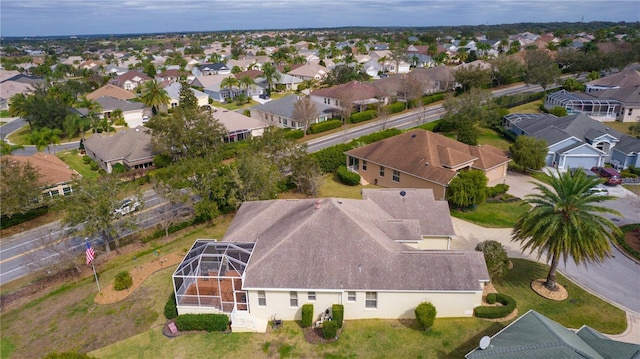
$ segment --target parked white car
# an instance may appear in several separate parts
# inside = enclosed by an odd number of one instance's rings
[[[114,214],[124,216],[139,209],[141,206],[140,202],[136,199],[135,198],[131,198],[129,199],[125,199],[122,203],[120,207],[114,210]]]

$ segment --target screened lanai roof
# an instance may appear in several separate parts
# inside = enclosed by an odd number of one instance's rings
[[[207,276],[224,277],[226,271],[236,271],[238,276],[242,276],[246,268],[249,259],[253,250],[254,243],[244,243],[218,242],[214,240],[209,240],[197,239],[174,273],[174,277],[179,276]]]
[[[548,95],[545,102],[556,106],[577,105],[598,105],[613,106],[620,105],[620,101],[612,99],[600,99],[585,93],[573,93],[562,90]]]

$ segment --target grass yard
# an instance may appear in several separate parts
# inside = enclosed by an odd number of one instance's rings
[[[18,145],[26,146],[31,144],[27,137],[30,133],[30,129],[28,125],[26,125],[10,134],[7,138],[11,143]]]
[[[528,103],[518,106],[509,109],[509,113],[512,114],[516,113],[529,114],[541,113],[540,108],[539,110],[541,104],[543,104],[543,100],[539,100],[532,102]]]
[[[523,201],[519,201],[515,202],[499,202],[495,203],[487,202],[478,205],[475,211],[460,211],[453,209],[451,211],[451,216],[488,228],[508,228],[513,227],[518,217],[528,211],[530,206],[523,204]]]
[[[624,188],[640,196],[640,185],[623,185]]]
[[[3,110],[1,111],[0,112],[0,118],[7,118],[11,117],[11,116],[8,110]]]
[[[628,122],[611,121],[609,122],[603,122],[603,124],[613,129],[623,133],[624,134],[630,134],[629,127],[633,126],[633,124]]]
[[[490,145],[495,147],[504,151],[509,151],[509,147],[511,144],[511,142],[497,132],[491,129],[479,127],[478,129],[480,134],[478,141],[479,144],[484,145]]]
[[[73,150],[67,151],[57,153],[57,156],[70,167],[81,175],[85,178],[93,179],[97,179],[99,176],[99,172],[91,170],[90,165],[83,163],[83,156],[79,155],[77,149]]]
[[[557,277],[557,282],[565,288],[569,295],[569,299],[559,302],[548,300],[536,294],[530,287],[530,281],[547,277],[549,266],[521,259],[512,259],[514,266],[513,270],[509,271],[506,277],[501,280],[495,281],[494,285],[499,292],[512,296],[517,302],[517,307],[520,315],[531,309],[535,310],[569,328],[578,329],[583,325],[587,325],[603,333],[610,334],[618,334],[626,330],[626,317],[624,311],[590,294],[560,274]]]

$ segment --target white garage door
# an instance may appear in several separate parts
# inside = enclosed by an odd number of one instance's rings
[[[598,157],[566,157],[565,164],[565,168],[576,168],[580,167],[588,169],[598,165]]]

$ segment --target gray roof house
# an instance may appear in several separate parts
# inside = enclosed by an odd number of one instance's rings
[[[566,116],[559,118],[549,114],[511,114],[504,117],[503,122],[504,127],[516,135],[525,135],[545,140],[548,145],[548,153],[546,161],[546,165],[565,170],[578,167],[587,168],[604,166],[605,163],[611,163],[614,167],[623,168],[640,165],[640,140],[614,130],[584,114],[578,114]]]
[[[110,119],[114,110],[121,110],[125,121],[130,128],[141,126],[146,107],[145,105],[139,102],[132,102],[123,100],[109,96],[102,96],[95,99],[95,101],[101,105],[102,109],[102,114],[104,118]]]
[[[259,119],[270,125],[283,128],[289,128],[300,129],[305,127],[305,124],[294,120],[293,115],[296,102],[300,101],[301,97],[294,94],[292,94],[279,99],[266,102],[262,104],[256,105],[250,108],[251,117],[255,119]],[[318,110],[318,114],[316,118],[312,123],[319,123],[330,119],[334,110],[332,107],[318,102],[313,102]]]
[[[225,127],[227,134],[225,138],[225,142],[234,142],[255,137],[262,136],[265,130],[268,126],[264,121],[246,116],[237,112],[228,110],[223,108],[214,108],[212,116],[216,119]]]
[[[218,74],[219,75],[230,74],[231,72],[230,68],[226,64],[222,63],[210,63],[206,64],[201,64],[197,66],[192,69],[192,74],[196,76],[196,77],[201,76],[206,76]]]
[[[128,169],[137,169],[149,167],[153,165],[153,158],[155,154],[152,149],[151,136],[143,126],[123,130],[112,135],[102,134],[95,134],[85,139],[84,143],[86,154],[95,161],[108,173],[111,173],[115,164],[119,163],[123,165]]]
[[[375,318],[413,318],[415,306],[429,300],[437,307],[439,317],[472,316],[473,308],[481,303],[482,289],[489,278],[482,252],[473,251],[421,250],[420,243],[454,235],[447,202],[435,200],[431,191],[423,189],[363,189],[363,200],[334,198],[243,202],[221,242],[197,240],[173,275],[174,287],[179,313],[227,313],[230,317],[233,331],[265,331],[267,322],[275,317],[286,320],[300,320],[302,303],[314,303],[315,316],[337,304],[344,304],[344,320]]]
[[[466,354],[464,358],[471,359],[487,358],[496,359],[510,359],[514,358],[533,359],[559,358],[570,359],[635,359],[640,358],[640,345],[612,340],[586,325],[575,331],[568,329],[534,310],[530,310],[486,341],[483,345]]]

